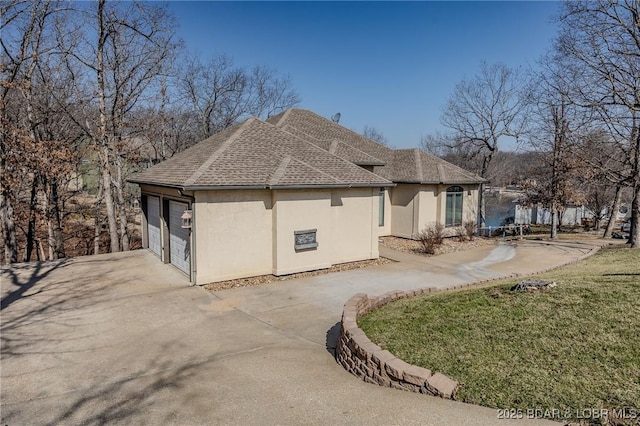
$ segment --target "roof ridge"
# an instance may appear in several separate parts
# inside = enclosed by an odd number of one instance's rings
[[[438,176],[438,180],[441,182],[444,182],[444,177],[446,173],[445,174],[444,168],[444,164],[440,162],[437,165]]]
[[[338,139],[334,138],[332,141],[329,149],[328,152],[335,155],[337,147],[340,142]]]
[[[295,108],[290,108],[286,110],[285,110],[275,124],[273,124],[274,126],[279,127],[280,122],[284,122],[285,118],[289,116],[287,115],[290,115],[290,112]]]
[[[448,168],[459,173],[465,174],[466,175],[471,178],[477,178],[484,179],[481,177],[473,172],[456,165],[445,160],[439,158],[439,157],[435,157],[440,160],[443,167],[444,168]]]
[[[335,181],[339,183],[343,183],[341,180],[313,166],[302,160],[296,158],[292,158],[292,161],[294,161],[302,164],[321,174],[326,176]],[[347,160],[342,160],[345,161]]]
[[[291,108],[286,111],[294,110],[292,111],[306,112],[321,119],[325,121],[327,125],[336,128],[340,128],[343,132],[345,131],[359,138],[363,139],[376,145],[380,148],[391,150],[393,149],[383,144],[365,136],[359,133],[354,130],[350,129],[323,116],[314,111],[301,108]],[[365,151],[359,150],[363,152]],[[373,158],[377,158],[372,156]]]
[[[324,151],[350,162],[353,162],[336,154],[335,151],[337,151],[338,145],[342,145],[348,149],[353,150],[381,163],[386,163],[385,161],[366,152],[352,145],[337,138],[331,138],[321,139],[309,134],[306,132],[290,124],[287,124],[278,128],[304,141],[305,142],[316,146]],[[305,135],[305,137],[320,142],[324,142],[332,139],[332,143],[329,150],[326,150],[312,141],[302,138],[286,129],[292,129]],[[334,151],[330,151],[333,147],[334,142],[337,142]],[[396,150],[391,149],[392,152]]]
[[[281,179],[285,172],[292,159],[291,155],[286,155],[282,160],[279,165],[278,167],[271,177],[269,181],[269,185],[277,185],[278,181]]]
[[[424,179],[423,171],[422,162],[421,156],[418,148],[414,148],[413,150],[414,152],[414,156],[416,164],[416,172],[420,181],[423,181]]]
[[[245,120],[231,136],[215,151],[211,155],[206,161],[201,164],[198,168],[189,178],[185,180],[184,184],[185,186],[194,184],[207,170],[211,165],[237,138],[247,125],[257,119],[254,117],[250,117],[249,119]]]

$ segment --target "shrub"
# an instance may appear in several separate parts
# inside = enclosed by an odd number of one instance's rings
[[[465,221],[463,224],[464,232],[469,240],[469,241],[473,241],[475,235],[476,229],[476,222],[471,220],[469,221]]]
[[[418,238],[423,247],[423,251],[428,254],[435,254],[435,250],[443,243],[444,239],[444,225],[440,223],[435,223],[437,224],[427,226],[419,233]]]

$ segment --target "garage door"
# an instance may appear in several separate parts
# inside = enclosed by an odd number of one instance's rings
[[[161,253],[160,219],[160,198],[153,196],[147,196],[147,207],[148,241],[148,247],[153,253],[160,257]]]
[[[170,262],[179,269],[189,275],[190,273],[190,262],[189,229],[182,227],[182,215],[188,208],[188,204],[173,201],[169,201],[169,223],[170,245]]]

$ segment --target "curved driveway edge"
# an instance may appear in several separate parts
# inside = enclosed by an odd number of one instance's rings
[[[496,410],[368,384],[346,372],[333,358],[344,302],[355,293],[383,294],[398,287],[402,292],[436,282],[448,287],[466,284],[468,278],[485,279],[506,276],[520,269],[522,262],[543,267],[582,256],[586,251],[578,248],[544,247],[539,244],[523,244],[509,261],[472,268],[466,267],[489,257],[492,246],[415,263],[404,262],[211,293],[199,287],[189,287],[184,276],[146,250],[75,258],[56,263],[21,264],[1,269],[2,298],[8,297],[0,316],[0,337],[2,341],[0,379],[2,424],[61,424],[266,425],[270,424],[403,425],[461,425],[556,424],[539,420],[498,420]]]
[[[458,382],[439,372],[433,372],[429,369],[409,364],[372,342],[357,324],[358,318],[391,302],[424,294],[462,288],[486,283],[496,279],[491,279],[440,289],[433,287],[404,291],[391,291],[380,296],[370,296],[364,293],[355,294],[345,303],[340,324],[340,331],[335,354],[337,362],[349,372],[367,383],[449,399],[455,399],[455,394],[459,386]],[[595,254],[608,243],[588,245],[586,253],[565,263],[528,274],[512,273],[509,278],[539,274],[583,260]],[[560,244],[565,247],[575,247],[584,248],[584,245],[573,243]],[[481,261],[474,264],[487,264]],[[510,258],[513,254],[505,254]]]

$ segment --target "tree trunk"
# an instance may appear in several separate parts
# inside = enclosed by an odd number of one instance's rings
[[[98,180],[98,191],[97,198],[95,203],[94,220],[94,250],[93,254],[96,255],[100,253],[100,245],[101,223],[101,216],[102,196],[103,192],[101,180]]]
[[[17,249],[14,214],[12,205],[10,199],[3,189],[0,195],[0,213],[2,221],[2,229],[4,248],[4,262],[8,264],[17,262],[18,252],[17,254]]]
[[[122,172],[122,168],[121,161],[118,159],[117,168],[116,193],[119,206],[119,210],[120,231],[122,251],[129,251],[128,221],[126,213],[126,208],[123,189]]]
[[[102,180],[103,194],[107,215],[109,229],[110,243],[110,252],[116,252],[120,251],[115,208],[113,200],[111,168],[110,142],[107,132],[107,123],[106,100],[104,74],[105,74],[104,57],[104,52],[105,46],[109,33],[104,22],[105,6],[105,0],[98,1],[98,38],[97,53],[97,70],[96,68],[100,122],[99,131],[99,138],[95,141],[100,148],[100,164],[102,168]]]
[[[28,229],[26,237],[25,251],[23,257],[23,262],[27,262],[31,261],[31,257],[33,252],[34,246],[36,214],[37,202],[37,184],[38,180],[36,175],[34,177],[31,188],[30,200],[29,207],[29,214]]]
[[[44,250],[42,243],[40,239],[36,239],[35,241],[38,249],[37,252],[38,253],[37,258],[38,261],[42,261],[46,260],[46,258]]]
[[[479,192],[479,205],[478,226],[483,229],[486,224],[486,198],[484,195],[484,184],[481,184]],[[488,173],[489,166],[493,156],[494,152],[492,149],[489,154],[484,156],[482,166],[481,173],[481,177],[485,179]]]
[[[640,216],[639,212],[640,208],[640,184],[636,184],[634,187],[634,194],[632,202],[631,217],[631,226],[629,238],[629,243],[632,248],[640,248]]]
[[[552,210],[551,226],[550,239],[554,240],[555,239],[557,238],[558,228],[558,209],[556,204],[555,201],[552,205],[551,212]]]
[[[634,151],[633,172],[632,176],[633,182],[633,196],[631,214],[631,226],[629,238],[629,242],[632,248],[640,248],[640,127],[638,124],[637,117],[634,115],[633,139],[634,143]]]
[[[64,242],[62,228],[60,208],[59,204],[60,202],[59,197],[57,180],[53,178],[48,181],[49,193],[49,199],[48,220],[51,230],[49,244],[52,251],[52,260],[57,259],[65,258]]]
[[[112,179],[109,167],[109,162],[102,160],[102,168],[103,166],[102,174],[103,196],[106,209],[110,241],[110,252],[119,252],[120,250],[119,237],[113,197],[111,181]],[[103,150],[105,152],[104,156],[108,155],[108,148],[105,146]]]
[[[47,220],[47,239],[49,243],[48,246],[48,260],[54,260],[54,254],[53,245],[52,247],[51,242],[53,239],[53,228],[52,224],[50,220]]]
[[[481,229],[485,227],[486,223],[485,217],[486,205],[486,198],[484,194],[484,184],[479,185],[479,190],[478,194],[479,198],[478,205],[479,205],[478,220],[478,228]]]
[[[616,186],[614,200],[610,208],[609,217],[605,231],[602,238],[611,238],[613,230],[616,220],[618,211],[620,207],[621,198],[622,194],[622,186]]]

